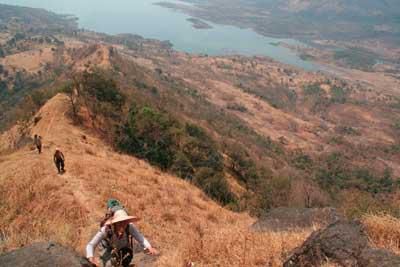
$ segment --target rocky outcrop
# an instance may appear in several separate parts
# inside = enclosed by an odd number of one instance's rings
[[[256,223],[251,226],[252,229],[256,231],[285,230],[292,228],[307,227],[312,227],[313,225],[326,226],[340,219],[340,217],[334,208],[277,208],[273,209],[265,215],[260,218]]]
[[[304,242],[302,246],[294,250],[291,255],[284,264],[284,267],[302,267],[321,266],[321,263],[327,260],[338,264],[342,266],[354,266],[373,267],[378,266],[383,267],[396,266],[400,266],[400,257],[386,250],[371,248],[368,242],[368,239],[361,224],[354,222],[350,222],[341,220],[334,223],[324,229],[315,232]]]
[[[93,265],[84,258],[78,255],[72,250],[64,247],[58,244],[49,242],[44,242],[42,243],[37,243],[0,255],[0,267],[24,267],[28,266],[41,267],[92,267]]]

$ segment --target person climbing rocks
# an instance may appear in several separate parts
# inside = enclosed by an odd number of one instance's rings
[[[114,199],[109,199],[106,204],[107,208],[106,212],[103,219],[101,220],[100,225],[100,229],[104,226],[106,225],[107,221],[108,221],[113,217],[114,213],[118,210],[122,210],[126,211],[123,205],[118,200]],[[100,248],[104,250],[105,250],[111,247],[111,246],[107,239],[103,239],[100,243]]]
[[[117,209],[112,216],[86,246],[86,253],[88,260],[96,266],[99,266],[97,260],[94,256],[95,249],[99,245],[101,241],[106,240],[110,246],[104,248],[100,258],[102,262],[102,267],[115,267],[117,266],[128,267],[132,261],[134,255],[133,246],[133,239],[135,239],[142,247],[147,254],[152,255],[157,255],[158,251],[152,247],[148,240],[141,234],[133,223],[139,220],[137,217],[128,215],[124,209]]]
[[[64,173],[65,171],[64,167],[65,165],[65,158],[63,154],[58,147],[56,150],[54,154],[53,160],[57,168],[59,174]]]
[[[34,144],[38,150],[38,153],[41,154],[42,146],[42,137],[36,134],[34,136]]]

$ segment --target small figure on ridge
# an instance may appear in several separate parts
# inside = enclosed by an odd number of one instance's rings
[[[34,136],[34,144],[38,150],[38,153],[41,154],[42,146],[42,137],[36,134]]]
[[[65,171],[64,167],[65,165],[65,158],[63,154],[58,147],[56,150],[53,157],[53,160],[57,168],[59,174],[64,173]]]

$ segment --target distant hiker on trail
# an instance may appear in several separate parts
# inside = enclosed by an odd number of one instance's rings
[[[113,216],[104,223],[100,230],[87,245],[86,252],[88,260],[97,266],[97,261],[94,256],[95,249],[102,241],[102,244],[107,243],[107,247],[103,245],[103,250],[101,258],[103,267],[114,267],[118,266],[129,267],[134,255],[133,246],[133,238],[144,248],[146,253],[152,255],[157,255],[158,251],[152,247],[148,241],[137,229],[133,222],[138,221],[139,218],[132,216],[128,216],[127,212],[120,206],[118,201],[114,202],[111,199],[108,203],[109,210],[116,209],[113,213]],[[117,204],[119,205],[112,206],[112,205]]]
[[[58,147],[56,150],[54,154],[53,160],[57,168],[59,174],[65,172],[64,166],[65,162],[65,158],[63,154]]]
[[[42,140],[41,142],[42,137],[37,135],[36,133],[34,136],[34,144],[38,150],[39,155],[40,154],[42,149]]]

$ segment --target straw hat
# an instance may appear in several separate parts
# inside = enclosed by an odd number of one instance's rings
[[[120,210],[115,211],[113,217],[104,224],[109,225],[110,225],[115,223],[124,221],[135,222],[139,220],[139,218],[135,216],[129,216],[125,210],[122,209]]]

